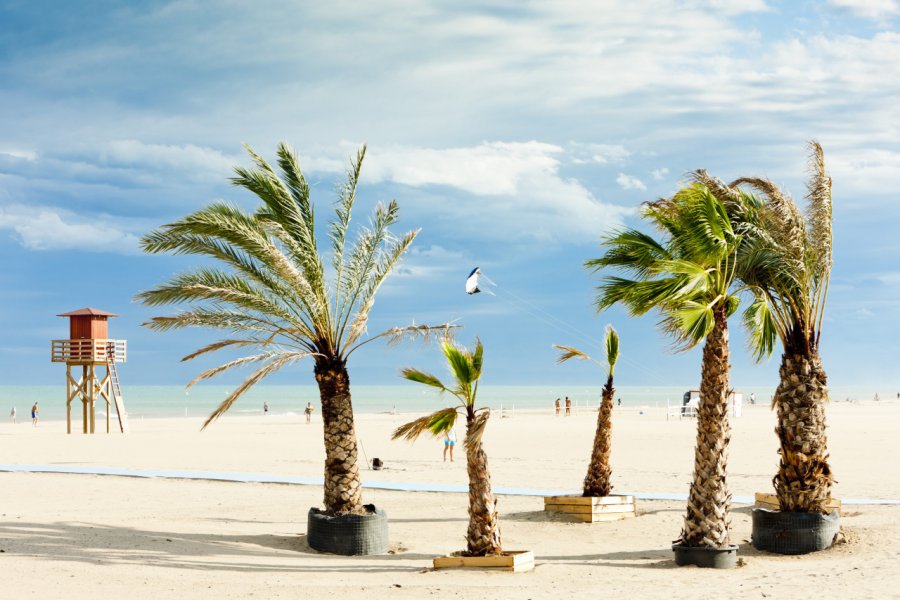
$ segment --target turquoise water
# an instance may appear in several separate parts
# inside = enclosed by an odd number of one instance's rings
[[[181,386],[127,386],[122,387],[126,409],[131,417],[147,417],[206,416],[233,390],[231,386],[208,385],[195,387],[188,392]],[[601,390],[600,386],[484,386],[479,389],[479,403],[496,409],[515,410],[551,409],[555,398],[569,396],[578,407],[598,404]],[[417,412],[440,406],[447,402],[431,389],[412,385],[357,385],[352,388],[354,409],[360,413],[375,413],[395,410],[399,412]],[[262,385],[251,390],[232,407],[231,414],[261,414],[263,403],[268,403],[271,414],[301,414],[308,400],[318,407],[318,389],[314,386],[286,386]],[[65,386],[0,386],[0,416],[8,415],[14,405],[20,418],[25,417],[34,401],[39,401],[41,418],[52,420],[65,418]],[[626,407],[665,406],[668,401],[674,404],[679,403],[685,389],[680,387],[648,386],[617,386],[616,395]],[[872,400],[876,393],[884,400],[896,398],[897,390],[835,387],[830,390],[833,401],[854,400]],[[759,387],[738,388],[746,400],[752,391],[758,403],[768,404],[775,387]]]

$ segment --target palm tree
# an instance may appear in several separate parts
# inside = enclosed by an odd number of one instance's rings
[[[561,351],[558,362],[562,363],[573,358],[591,361],[607,369],[608,375],[602,391],[602,399],[598,417],[591,459],[583,486],[583,497],[597,497],[608,496],[612,489],[611,479],[612,471],[610,462],[612,435],[612,423],[613,401],[615,391],[613,384],[614,370],[619,354],[619,338],[615,329],[610,324],[607,328],[605,337],[606,365],[595,360],[585,353],[576,348],[558,345],[553,346]]]
[[[331,243],[333,279],[330,283],[318,248],[310,189],[293,150],[282,143],[277,150],[279,174],[248,146],[255,168],[236,167],[232,183],[255,194],[262,203],[253,214],[220,201],[146,235],[141,242],[144,252],[196,255],[214,258],[221,267],[199,267],[176,276],[161,286],[137,295],[146,305],[188,305],[176,314],[152,318],[145,326],[162,331],[192,327],[205,327],[226,332],[226,337],[185,356],[184,362],[218,350],[252,348],[258,351],[202,372],[187,387],[240,366],[259,366],[249,377],[236,387],[203,424],[203,429],[228,410],[248,389],[273,373],[304,358],[312,358],[321,401],[325,450],[324,502],[326,515],[364,513],[347,360],[360,346],[385,337],[395,340],[407,335],[426,335],[437,329],[446,332],[446,326],[435,328],[424,326],[400,327],[363,339],[376,293],[418,234],[413,230],[396,239],[388,230],[399,218],[397,201],[377,205],[369,227],[361,229],[355,243],[347,244],[348,231],[366,146],[359,150],[340,189],[328,235]]]
[[[404,368],[401,373],[405,379],[433,387],[456,398],[458,405],[445,408],[401,426],[393,434],[392,439],[404,438],[412,442],[427,430],[436,437],[452,430],[460,413],[465,417],[466,427],[465,444],[469,484],[469,523],[466,537],[467,543],[466,556],[484,556],[501,554],[501,538],[495,497],[492,492],[487,457],[482,445],[482,436],[491,411],[487,407],[475,408],[479,379],[482,372],[483,344],[478,340],[473,351],[459,346],[446,338],[442,344],[442,349],[454,379],[453,387],[448,387],[434,375],[412,368]]]
[[[728,186],[734,192],[746,186],[762,194],[766,200],[759,213],[760,234],[751,236],[740,270],[740,277],[756,297],[743,316],[758,360],[768,356],[779,339],[783,349],[779,373],[780,381],[773,400],[779,418],[776,432],[780,441],[780,465],[773,481],[781,510],[789,512],[828,512],[833,477],[828,461],[825,412],[824,406],[828,398],[826,375],[818,352],[832,262],[832,212],[831,181],[825,171],[823,150],[817,142],[810,142],[810,175],[807,186],[807,209],[805,217],[793,200],[770,181],[757,178],[740,178]]]
[[[676,349],[689,349],[703,341],[701,380],[701,401],[697,417],[697,436],[693,477],[684,525],[679,542],[684,546],[723,548],[730,545],[730,495],[726,483],[727,448],[730,438],[728,415],[729,369],[728,318],[739,304],[734,289],[736,259],[741,237],[734,229],[725,206],[706,186],[696,182],[678,191],[673,197],[644,205],[643,216],[664,233],[662,241],[633,229],[614,234],[605,240],[606,252],[601,258],[588,260],[585,266],[595,270],[614,268],[632,277],[606,276],[600,283],[595,304],[599,311],[620,303],[633,315],[642,315],[656,308],[661,314],[661,329],[674,338]]]

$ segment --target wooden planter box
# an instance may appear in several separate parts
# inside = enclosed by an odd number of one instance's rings
[[[534,568],[534,556],[532,551],[507,551],[500,555],[494,556],[473,557],[461,556],[445,556],[433,558],[433,567],[437,569],[460,568],[483,569],[494,571],[503,571],[520,572],[529,571]]]
[[[779,511],[779,503],[776,495],[767,493],[755,493],[755,508],[763,508],[774,511]],[[839,514],[842,514],[841,500],[839,499],[832,498],[827,507],[831,510],[837,510]]]
[[[565,495],[544,497],[544,508],[545,512],[562,513],[575,520],[588,523],[617,520],[636,516],[636,508],[634,496],[620,496],[614,495],[602,497],[586,497],[579,495]]]

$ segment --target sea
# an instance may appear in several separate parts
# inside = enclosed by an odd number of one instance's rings
[[[124,385],[123,390],[125,409],[131,418],[204,417],[216,408],[228,395],[234,387],[221,385],[198,385],[188,391],[182,386],[158,386]],[[571,398],[576,409],[598,406],[601,394],[601,386],[498,386],[480,386],[478,394],[478,404],[495,410],[512,411],[552,410],[555,398]],[[428,387],[410,384],[406,385],[356,385],[351,388],[354,410],[358,413],[417,413],[447,405],[449,400]],[[262,414],[263,405],[267,404],[271,415],[300,415],[309,400],[318,407],[319,395],[316,386],[261,385],[249,390],[232,408],[229,414],[240,415]],[[33,402],[39,402],[41,419],[58,420],[65,418],[65,385],[49,386],[0,386],[0,417],[7,416],[14,406],[20,418],[27,417]],[[616,398],[621,400],[621,406],[637,409],[680,405],[687,388],[659,386],[623,386],[616,387]],[[899,397],[900,390],[886,389],[834,387],[829,390],[832,401],[870,401],[875,399],[892,400]],[[752,392],[757,404],[768,405],[775,391],[775,387],[751,386],[738,389],[747,404]],[[102,414],[102,405],[98,404],[97,409]]]

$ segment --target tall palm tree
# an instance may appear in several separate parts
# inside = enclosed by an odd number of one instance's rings
[[[474,350],[469,350],[445,339],[442,344],[442,351],[448,363],[454,380],[452,387],[448,387],[434,375],[412,368],[404,368],[401,373],[405,379],[433,387],[456,398],[458,405],[445,408],[401,426],[393,434],[392,439],[404,438],[411,442],[427,431],[437,437],[452,429],[460,415],[464,415],[466,426],[465,444],[469,484],[469,523],[466,536],[467,544],[466,554],[472,556],[501,555],[501,537],[495,497],[492,492],[487,457],[482,445],[482,438],[490,413],[489,408],[475,408],[479,379],[482,373],[483,345],[477,340]]]
[[[791,512],[828,512],[833,478],[828,460],[825,409],[828,396],[825,371],[818,353],[832,262],[832,212],[831,179],[826,175],[823,150],[817,142],[810,142],[810,174],[807,186],[807,208],[805,217],[792,199],[771,182],[761,178],[740,178],[728,186],[734,194],[744,186],[762,194],[766,201],[759,212],[759,234],[751,236],[738,274],[755,296],[755,300],[743,315],[758,360],[770,355],[779,339],[783,349],[779,373],[780,380],[774,399],[778,420],[776,431],[780,441],[780,465],[773,481],[781,510]]]
[[[327,514],[364,513],[347,360],[358,348],[377,339],[430,334],[436,328],[425,326],[397,327],[364,339],[366,326],[376,293],[418,234],[413,230],[396,239],[388,230],[399,218],[397,201],[377,205],[369,227],[361,228],[355,243],[348,243],[348,230],[366,148],[362,147],[351,164],[335,205],[335,215],[329,228],[334,276],[330,283],[319,251],[309,187],[294,151],[282,143],[277,150],[279,173],[247,146],[254,168],[237,167],[232,183],[255,194],[262,203],[252,214],[226,202],[215,203],[146,235],[140,243],[146,252],[197,255],[215,259],[221,267],[198,267],[136,297],[147,305],[188,305],[176,314],[152,318],[145,326],[162,331],[192,327],[205,327],[226,332],[226,337],[185,356],[185,361],[220,350],[252,348],[257,351],[200,373],[188,386],[241,366],[258,366],[254,372],[230,393],[204,423],[203,429],[228,410],[248,389],[276,371],[307,357],[314,361],[314,375],[320,391],[326,455],[324,483],[324,503]]]
[[[600,258],[588,260],[586,266],[595,270],[616,269],[631,277],[607,276],[600,282],[595,303],[599,311],[620,303],[633,315],[642,315],[654,309],[661,313],[661,329],[674,338],[677,349],[689,349],[703,342],[701,377],[701,401],[697,418],[697,436],[693,476],[680,543],[686,546],[721,548],[729,546],[730,496],[726,482],[727,449],[731,434],[728,416],[729,369],[728,318],[738,306],[735,285],[736,254],[742,238],[734,229],[725,206],[706,186],[697,182],[678,191],[673,197],[644,205],[643,215],[665,235],[661,241],[637,230],[626,230],[605,239],[606,253]]]
[[[613,383],[615,365],[619,354],[619,338],[615,329],[609,324],[605,335],[606,365],[596,360],[574,347],[555,345],[561,352],[557,362],[561,363],[574,358],[591,361],[607,369],[607,380],[603,387],[601,404],[598,414],[597,424],[590,462],[583,486],[583,497],[597,497],[608,496],[612,489],[611,479],[612,471],[610,463],[612,436],[612,423],[613,401],[615,391]]]

